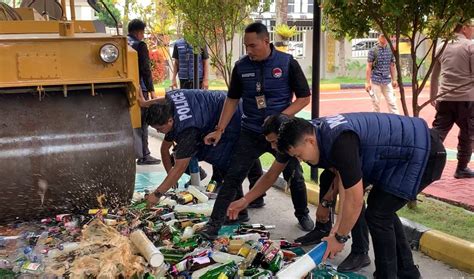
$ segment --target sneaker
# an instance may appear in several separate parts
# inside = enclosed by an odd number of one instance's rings
[[[224,223],[224,225],[231,225],[243,223],[247,222],[251,219],[250,218],[248,214],[239,214],[237,219],[235,220],[231,220],[226,217],[226,219]]]
[[[299,223],[303,231],[312,231],[314,227],[314,223],[312,219],[310,218],[308,214],[304,215],[300,217],[297,217]]]
[[[310,232],[294,240],[295,242],[300,243],[304,246],[309,245],[313,245],[321,243],[321,239],[328,236],[330,232],[329,230],[325,230],[318,227],[316,227]]]
[[[474,178],[474,171],[473,171],[469,168],[468,167],[461,169],[457,168],[455,173],[454,176],[456,179],[469,178]]]
[[[263,198],[259,198],[255,200],[250,203],[249,202],[248,208],[261,208],[265,206],[265,203]]]
[[[138,159],[137,162],[138,165],[153,165],[160,164],[161,162],[161,160],[153,157],[154,156],[149,155],[143,158]]]
[[[199,236],[200,235],[206,239],[210,240],[214,240],[217,239],[219,230],[220,230],[220,226],[212,223],[210,222],[209,222],[205,225],[204,229],[199,232]]]
[[[339,272],[355,272],[364,267],[370,265],[371,261],[368,255],[364,253],[363,254],[359,254],[353,253],[351,252],[343,261],[337,268],[338,273]]]

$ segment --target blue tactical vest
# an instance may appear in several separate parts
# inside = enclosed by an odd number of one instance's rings
[[[401,198],[412,200],[416,198],[423,174],[427,163],[431,145],[430,132],[424,119],[383,113],[347,113],[313,120],[312,124],[316,127],[316,135],[320,151],[320,161],[317,166],[326,167],[334,167],[331,161],[330,154],[335,139],[344,131],[353,131],[360,137],[360,150],[364,184],[372,184],[376,187],[380,187],[385,191]]]
[[[174,121],[173,128],[170,135],[173,139],[186,129],[194,127],[199,129],[203,138],[209,133],[213,131],[219,120],[226,96],[225,91],[216,91],[192,89],[181,89],[168,92],[166,96],[174,105]],[[199,161],[205,161],[217,167],[222,170],[227,170],[230,163],[230,157],[233,148],[239,137],[240,133],[241,105],[234,114],[219,142],[216,146],[204,144],[203,140],[197,143],[199,146],[199,150],[196,156]]]
[[[255,132],[261,133],[264,120],[267,116],[279,114],[291,104],[292,98],[292,91],[290,87],[289,76],[290,63],[291,55],[278,51],[272,45],[272,53],[265,61],[259,62],[254,62],[246,55],[236,63],[235,69],[242,83],[242,91],[243,108],[244,114],[242,118],[242,126]],[[266,101],[266,108],[259,109],[256,102],[257,90],[257,82],[261,87],[261,94],[264,94]]]
[[[136,51],[138,52],[139,43],[143,42],[137,39],[133,36],[129,34],[127,37],[128,44]],[[140,75],[140,85],[143,91],[147,92],[147,88],[142,77]]]
[[[179,63],[179,69],[178,73],[179,79],[194,80],[194,56],[193,47],[189,44],[183,39],[180,39],[175,42],[178,51],[179,59],[178,57]],[[202,58],[200,52],[198,55],[198,63],[199,69],[198,67],[199,79],[202,80],[203,78],[203,73]]]

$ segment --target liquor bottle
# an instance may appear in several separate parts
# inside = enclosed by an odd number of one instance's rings
[[[240,228],[249,229],[255,229],[264,230],[275,229],[276,226],[275,225],[271,225],[253,224],[242,224],[241,223]]]
[[[181,193],[177,200],[178,203],[183,205],[186,204],[190,203],[194,200],[194,196],[190,193]]]
[[[212,193],[214,193],[217,189],[217,185],[216,181],[212,180],[208,183],[208,184],[206,188],[206,191]]]

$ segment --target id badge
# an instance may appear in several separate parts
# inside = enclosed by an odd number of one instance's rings
[[[258,109],[263,109],[267,107],[266,104],[266,100],[264,95],[260,95],[255,97]]]

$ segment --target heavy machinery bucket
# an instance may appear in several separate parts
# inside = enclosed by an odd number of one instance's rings
[[[71,91],[66,95],[62,90],[50,91],[41,94],[35,93],[0,93],[0,222],[4,223],[16,219],[26,220],[59,213],[74,212],[100,207],[99,200],[103,201],[102,207],[109,208],[128,203],[133,193],[135,174],[135,161],[133,145],[133,134],[130,121],[129,106],[124,88],[94,90],[83,90]]]

